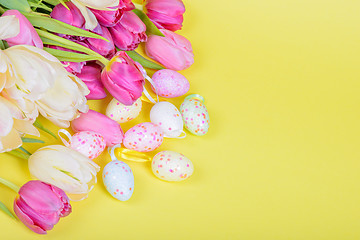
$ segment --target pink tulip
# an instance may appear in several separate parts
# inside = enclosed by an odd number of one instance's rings
[[[37,180],[35,181],[29,181],[20,188],[19,195],[14,202],[14,211],[18,218],[29,228],[33,231],[39,234],[46,234],[48,230],[52,229],[54,225],[58,223],[60,217],[65,217],[71,213],[71,207],[69,200],[64,191],[59,188],[49,184]]]
[[[111,58],[115,55],[116,51],[114,43],[111,35],[108,29],[107,28],[100,25],[98,25],[93,31],[98,34],[109,40],[108,42],[102,39],[88,38],[84,41],[82,42],[89,48],[103,56],[107,58]]]
[[[14,37],[9,38],[5,39],[10,47],[16,45],[29,45],[37,47],[42,49],[43,45],[42,41],[34,28],[24,15],[23,15],[17,10],[8,10],[1,16],[8,16],[12,15],[14,16],[19,20],[20,30],[19,34]]]
[[[185,11],[185,6],[181,0],[147,0],[145,7],[147,11],[147,15],[154,23],[158,28],[164,28],[169,30],[174,31],[178,30],[182,28],[183,19],[183,15]]]
[[[64,3],[68,6],[69,10],[64,6],[61,4],[56,5],[50,15],[53,18],[60,21],[79,28],[84,28],[85,24],[85,20],[82,14],[78,8],[71,2]]]
[[[186,38],[180,35],[165,29],[159,30],[166,36],[164,37],[154,35],[150,35],[148,40],[145,45],[145,50],[147,55],[151,58],[159,62],[167,68],[175,71],[183,70],[191,66],[194,62],[194,56],[191,44]]]
[[[134,4],[129,0],[120,0],[119,3],[118,7],[114,8],[111,9],[114,9],[109,11],[101,10],[91,9],[98,21],[102,26],[109,27],[115,26],[119,21],[124,11],[129,11],[135,8]]]
[[[115,45],[120,49],[126,51],[130,51],[136,49],[141,42],[147,42],[147,35],[145,34],[146,26],[136,14],[130,11],[124,12],[122,17],[118,23],[113,27],[109,29],[114,41]]]
[[[76,132],[88,131],[92,131],[97,133],[103,136],[106,142],[107,146],[111,147],[117,144],[122,143],[123,136],[123,132],[120,126],[117,122],[102,114],[93,110],[90,110],[86,113],[82,113],[79,118],[72,121],[72,129]]]
[[[112,96],[125,105],[131,105],[142,95],[143,87],[145,81],[142,73],[135,63],[125,52],[119,51],[113,58],[110,62],[110,64],[103,69],[101,76],[101,80],[105,87],[110,93]]]
[[[94,62],[89,62],[84,66],[79,74],[75,75],[80,78],[87,86],[90,91],[90,92],[86,97],[88,100],[101,99],[105,98],[107,94],[106,93],[104,89],[104,87],[101,81],[101,73],[102,67]]]

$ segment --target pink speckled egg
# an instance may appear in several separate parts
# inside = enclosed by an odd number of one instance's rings
[[[100,155],[103,152],[106,147],[106,143],[104,138],[99,134],[94,132],[88,131],[84,131],[76,133],[72,137],[69,143],[69,147],[77,151],[86,156],[90,159],[94,159]]]
[[[153,80],[159,96],[167,98],[172,98],[181,96],[185,94],[189,91],[190,85],[188,81],[184,76],[177,72],[169,69],[163,69],[158,71],[153,74],[152,79]],[[153,87],[152,87],[154,91],[155,91]]]
[[[194,167],[191,161],[186,157],[182,154],[172,151],[163,151],[156,154],[153,159],[151,164],[153,173],[159,178],[163,180],[170,181],[182,181],[190,177],[193,173]]]
[[[152,123],[148,122],[144,122],[134,126],[127,131],[124,136],[123,143],[124,146],[129,149],[141,152],[149,152],[154,150],[162,144],[163,140],[163,133],[161,129],[156,125]]]

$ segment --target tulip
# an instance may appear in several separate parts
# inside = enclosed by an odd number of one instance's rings
[[[145,7],[147,11],[147,15],[158,28],[164,28],[168,30],[174,31],[179,30],[182,28],[183,19],[183,15],[185,11],[185,6],[181,0],[147,0]]]
[[[32,175],[41,181],[46,182],[64,190],[68,195],[71,200],[82,200],[87,197],[88,194],[92,189],[97,180],[96,175],[100,168],[99,166],[84,155],[70,148],[59,145],[51,145],[39,149],[31,155],[28,161],[29,170]]]
[[[191,44],[186,38],[180,35],[165,29],[159,30],[166,36],[164,37],[153,35],[149,36],[148,40],[145,45],[145,50],[147,55],[151,58],[159,62],[167,68],[175,71],[183,70],[189,67],[193,64],[194,60],[194,56]]]
[[[122,142],[123,136],[123,132],[120,125],[117,122],[102,114],[93,110],[89,110],[87,113],[83,113],[80,117],[71,122],[72,128],[75,132],[90,131],[95,132],[103,136],[106,142],[107,146],[111,147]]]
[[[118,24],[113,27],[109,29],[114,41],[115,45],[120,49],[126,51],[130,51],[136,49],[141,42],[147,42],[147,35],[145,34],[146,26],[136,14],[130,11],[128,12],[124,12],[123,15]]]
[[[110,93],[112,96],[125,105],[131,105],[142,95],[143,87],[145,81],[142,73],[135,63],[125,52],[119,51],[110,61],[109,65],[104,68],[101,75],[101,80],[105,87]]]
[[[112,27],[116,25],[120,20],[122,16],[124,11],[129,11],[135,8],[134,4],[129,0],[120,0],[118,5],[117,7],[109,8],[112,10],[101,10],[91,9],[91,10],[94,14],[101,25],[107,27]]]
[[[16,77],[7,79],[7,85],[3,92],[9,99],[13,99],[25,114],[34,115],[33,110],[40,111],[41,114],[57,125],[64,128],[69,127],[70,121],[79,116],[80,112],[86,112],[88,108],[85,97],[89,92],[85,84],[75,76],[67,72],[59,60],[45,51],[31,46],[19,45],[7,49],[1,52],[9,59],[12,68]]]
[[[89,100],[97,99],[101,99],[105,98],[107,94],[106,93],[104,89],[104,87],[101,81],[101,73],[102,67],[94,62],[90,62],[85,65],[77,76],[79,78],[85,83],[90,91],[90,93],[85,97]]]
[[[29,45],[34,46],[39,48],[43,48],[43,44],[42,41],[34,28],[24,15],[23,15],[17,10],[8,10],[3,14],[1,18],[8,16],[14,16],[16,17],[18,21],[16,22],[10,22],[13,24],[5,25],[2,24],[0,28],[0,32],[4,33],[9,31],[12,32],[17,29],[19,29],[19,31],[11,37],[7,38],[1,38],[5,40],[6,40],[9,46],[22,45]]]
[[[72,209],[67,196],[64,191],[57,187],[37,180],[33,181],[29,181],[20,188],[18,197],[14,200],[14,209],[15,213],[20,220],[22,222],[30,229],[36,233],[41,234],[46,234],[48,230],[52,229],[54,225],[58,223],[60,217],[66,217],[71,213]]]
[[[115,55],[116,51],[114,43],[111,35],[108,29],[105,27],[98,25],[98,27],[94,29],[94,31],[105,38],[109,40],[110,41],[101,40],[103,39],[88,38],[84,41],[88,47],[89,48],[103,56],[107,58],[111,58]]]
[[[51,17],[55,19],[73,26],[80,28],[84,28],[85,24],[85,20],[80,11],[72,2],[67,2],[65,3],[68,8],[68,9],[62,4],[60,4],[56,5],[50,14]]]
[[[96,0],[71,0],[74,2],[78,2],[87,7],[89,7],[95,9],[99,9],[108,10],[108,8],[115,7],[119,5],[119,0],[100,0],[102,1]]]

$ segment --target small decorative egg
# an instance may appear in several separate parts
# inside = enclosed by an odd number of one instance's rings
[[[168,98],[172,98],[181,96],[185,94],[189,91],[190,85],[188,81],[184,76],[177,72],[169,69],[163,69],[158,71],[153,74],[152,79],[155,85],[158,95],[162,97]],[[153,89],[155,92],[154,88]]]
[[[103,182],[106,189],[113,197],[121,201],[127,201],[132,196],[134,189],[134,177],[132,172],[129,166],[125,163],[117,160],[113,160],[104,167],[102,177],[103,175]]]
[[[204,104],[204,98],[201,96],[196,94],[192,94],[185,98],[184,102],[181,104],[180,109],[181,113],[185,126],[185,128],[191,132],[193,134],[200,136],[206,134],[208,131],[210,121],[208,112]]]
[[[172,151],[164,151],[157,153],[154,157],[152,161],[152,170],[155,175],[159,178],[163,180],[170,181],[181,181],[186,179],[190,177],[194,171],[194,167],[191,161],[186,157],[182,154]]]
[[[81,153],[86,156],[90,159],[94,159],[100,155],[104,150],[106,147],[106,142],[104,138],[99,134],[94,132],[88,131],[83,131],[81,132],[75,133],[71,138],[69,142],[69,147]]]
[[[139,114],[141,110],[142,106],[142,102],[140,98],[135,101],[133,105],[127,106],[118,101],[117,101],[114,97],[108,105],[106,111],[106,116],[107,116],[112,119],[119,123],[122,123],[127,122],[137,117]]]
[[[163,132],[165,137],[167,137],[171,138],[180,136],[183,131],[183,121],[180,113],[178,109],[172,103],[166,102],[157,102],[152,108],[150,112],[150,116],[151,122],[157,125]]]
[[[141,152],[146,152],[153,151],[161,145],[163,141],[163,133],[161,129],[156,125],[152,123],[148,122],[144,122],[134,126],[127,131],[124,136],[123,143],[124,146],[129,149]]]

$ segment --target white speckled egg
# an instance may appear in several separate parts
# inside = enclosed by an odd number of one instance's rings
[[[142,106],[142,102],[140,98],[135,101],[133,105],[127,106],[118,101],[117,101],[114,97],[108,105],[106,111],[106,116],[107,116],[112,119],[119,123],[122,123],[127,122],[137,117],[139,114],[141,110]]]
[[[156,125],[152,123],[148,122],[144,122],[134,126],[127,131],[124,136],[123,143],[124,146],[129,149],[141,152],[146,152],[153,151],[161,145],[163,141],[163,133],[161,129]]]
[[[181,96],[185,94],[189,91],[190,85],[188,81],[184,76],[177,72],[169,69],[163,69],[158,71],[153,74],[152,79],[153,80],[157,90],[158,95],[162,97],[168,98],[172,98]]]
[[[180,109],[181,113],[185,126],[186,129],[189,130],[192,134],[200,136],[205,134],[208,132],[209,126],[210,121],[208,112],[204,104],[204,99],[202,96],[195,94],[187,96],[182,104],[181,103]]]
[[[183,121],[180,113],[178,109],[172,103],[166,102],[157,102],[152,108],[150,112],[150,116],[151,122],[155,124],[160,127],[163,132],[165,137],[173,138],[175,137],[179,137],[183,131]]]
[[[106,189],[113,197],[121,201],[127,201],[132,196],[134,189],[134,177],[132,172],[129,166],[125,163],[117,160],[113,160],[104,167],[102,177],[103,175],[103,182]]]
[[[104,138],[99,134],[94,132],[88,131],[84,131],[76,133],[72,136],[69,142],[69,147],[81,153],[86,156],[90,159],[94,159],[100,155],[104,150],[106,147],[106,143]]]
[[[182,154],[172,151],[162,151],[155,155],[152,161],[152,170],[155,175],[159,178],[163,180],[170,181],[180,181],[184,180],[188,178],[193,174],[194,168],[192,162],[186,157]]]

